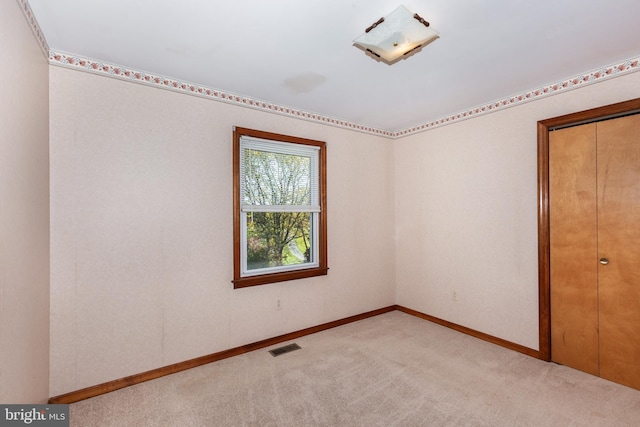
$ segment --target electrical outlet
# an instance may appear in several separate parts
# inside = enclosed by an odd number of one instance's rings
[[[282,308],[281,300],[279,298],[276,303],[276,310],[281,310]]]

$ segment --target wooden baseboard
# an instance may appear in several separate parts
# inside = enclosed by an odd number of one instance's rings
[[[540,359],[540,355],[539,351],[527,347],[499,338],[459,325],[416,311],[396,304],[395,309],[403,312],[432,322],[452,329],[457,331],[474,337],[506,348],[536,358]]]
[[[48,404],[68,404],[105,394],[123,388],[182,371],[277,344],[375,316],[397,310],[452,329],[457,331],[532,357],[540,358],[540,353],[535,350],[459,325],[398,305],[395,305],[379,309],[286,334],[238,347],[170,365],[86,388],[50,398]]]
[[[319,325],[250,344],[211,354],[133,375],[50,398],[48,404],[69,404],[97,396],[123,388],[182,371],[224,359],[242,354],[315,333],[396,310],[395,306],[387,307]]]

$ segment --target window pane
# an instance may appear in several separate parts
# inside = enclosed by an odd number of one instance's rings
[[[252,149],[244,149],[244,192],[243,197],[245,205],[287,205],[302,206],[311,204],[311,188],[310,184],[311,164],[311,158],[306,156],[269,152]]]
[[[312,251],[311,228],[312,214],[307,212],[248,212],[247,217],[247,269],[251,270],[274,267],[297,265],[312,262]]]

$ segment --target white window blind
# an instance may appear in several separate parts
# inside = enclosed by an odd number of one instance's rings
[[[320,212],[318,160],[319,147],[275,141],[268,141],[253,137],[242,136],[240,140],[240,176],[241,212]]]

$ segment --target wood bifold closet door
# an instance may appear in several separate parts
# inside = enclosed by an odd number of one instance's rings
[[[640,114],[576,126],[549,132],[550,279],[551,321],[551,360],[581,370],[621,384],[640,389]]]

